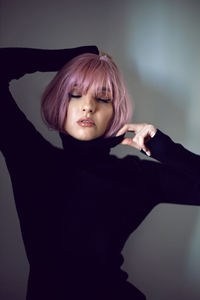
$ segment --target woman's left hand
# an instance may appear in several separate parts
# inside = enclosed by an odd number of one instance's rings
[[[131,132],[135,133],[135,136],[133,138],[129,138],[125,137],[121,143],[122,144],[131,146],[139,150],[143,150],[149,157],[151,154],[150,150],[147,148],[146,143],[155,135],[157,130],[153,125],[144,123],[139,123],[141,124],[126,124],[117,132],[116,136],[118,136],[126,133],[127,132]]]

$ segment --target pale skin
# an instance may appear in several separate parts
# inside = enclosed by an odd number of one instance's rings
[[[108,91],[100,90],[98,94],[94,95],[89,89],[86,94],[82,94],[78,88],[74,88],[71,94],[71,98],[69,102],[66,121],[65,126],[65,130],[72,136],[77,139],[82,140],[91,140],[102,136],[105,132],[113,115],[113,109],[112,100]],[[145,151],[148,156],[152,155],[146,145],[146,142],[156,134],[157,129],[153,125],[144,123],[138,124],[126,124],[117,132],[116,136],[117,136],[130,132],[134,133],[134,138],[129,138],[125,137],[121,143],[122,145],[128,145],[137,149]],[[86,126],[87,121],[78,123],[79,119],[89,118],[95,124],[91,126]]]
[[[107,91],[103,88],[98,91],[97,95],[94,95],[90,89],[84,95],[76,86],[71,93],[71,97],[68,105],[67,116],[64,129],[72,136],[77,139],[82,140],[88,141],[99,137],[103,135],[108,127],[113,114],[113,109],[112,100],[109,91]]]

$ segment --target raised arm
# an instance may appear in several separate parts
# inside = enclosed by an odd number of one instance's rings
[[[149,193],[155,194],[154,201],[154,205],[162,202],[169,203],[183,204],[200,205],[200,156],[189,151],[179,144],[172,141],[173,140],[159,130],[157,130],[154,126],[147,124],[127,124],[125,129],[119,133],[124,133],[127,131],[131,131],[135,133],[134,138],[125,138],[122,143],[136,148],[140,150],[145,154],[146,152],[159,162],[147,160],[141,160],[140,164],[141,166],[144,187],[147,182],[150,186]]]
[[[147,147],[150,149],[152,157],[166,165],[171,166],[175,168],[180,170],[189,176],[194,178],[196,180],[200,180],[200,155],[195,154],[190,151],[186,149],[180,144],[173,141],[170,137],[163,133],[158,129],[156,135],[147,143]]]
[[[63,65],[76,56],[86,52],[98,54],[100,52],[96,46],[84,46],[82,47],[73,48],[69,49],[49,50],[42,49],[22,48],[0,48],[0,60],[1,66],[0,73],[1,79],[8,82],[13,79],[17,79],[21,77],[27,73],[32,73],[38,71],[44,72],[53,71],[58,71]]]
[[[49,71],[57,71],[69,60],[78,55],[86,52],[90,52],[98,54],[98,49],[94,46],[87,46],[70,49],[58,50],[45,50],[25,48],[0,48],[0,66],[1,64],[0,73],[0,149],[6,157],[12,150],[13,155],[17,149],[21,150],[29,146],[34,145],[45,144],[44,140],[31,123],[28,121],[23,113],[16,104],[9,90],[9,82],[13,79],[17,79],[28,73],[32,73],[38,71],[44,72]]]
[[[143,123],[141,124],[127,124],[116,134],[118,135],[123,134],[127,132],[134,132],[134,138],[124,138],[122,144],[131,146],[139,150],[145,154],[153,158],[166,165],[174,168],[183,172],[189,176],[196,178],[194,179],[200,178],[200,155],[195,154],[186,149],[180,144],[175,142],[168,136],[159,130],[152,125]]]
[[[158,170],[157,175],[158,181],[162,195],[161,202],[180,204],[200,205],[200,156],[191,152],[186,149],[180,144],[175,142],[169,137],[165,134],[158,130],[157,129],[156,135],[147,143],[147,147],[150,149],[152,157],[161,162],[157,168]]]

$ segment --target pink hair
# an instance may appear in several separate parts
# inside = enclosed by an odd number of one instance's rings
[[[70,99],[70,94],[75,86],[80,87],[83,94],[89,89],[97,96],[98,91],[104,87],[111,92],[114,113],[111,121],[104,135],[106,137],[114,136],[121,127],[130,121],[132,113],[132,107],[130,99],[122,78],[122,76],[118,68],[114,62],[106,56],[101,56],[94,54],[87,53],[78,56],[69,61],[56,75],[47,87],[42,96],[41,111],[43,119],[49,127],[65,133],[64,127],[67,111],[68,103]]]

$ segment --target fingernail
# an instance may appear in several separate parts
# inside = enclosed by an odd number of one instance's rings
[[[149,151],[144,150],[146,149],[141,149],[147,154],[145,155],[150,156],[151,155]]]

